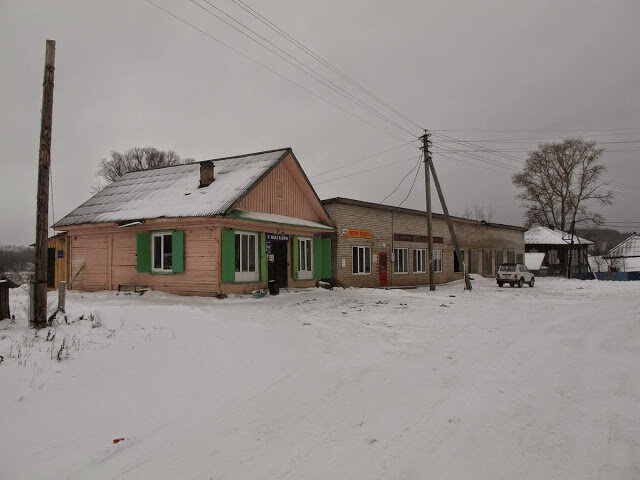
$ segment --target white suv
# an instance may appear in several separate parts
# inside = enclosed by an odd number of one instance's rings
[[[496,278],[498,286],[502,287],[505,283],[509,283],[513,287],[517,285],[520,288],[526,283],[533,288],[535,281],[534,275],[530,272],[528,270],[526,266],[522,264],[505,263],[500,265]]]

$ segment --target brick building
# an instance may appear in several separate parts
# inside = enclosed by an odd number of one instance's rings
[[[322,201],[336,227],[336,232],[332,234],[331,245],[332,278],[338,285],[364,287],[427,285],[428,278],[426,212],[337,197]],[[454,227],[462,252],[463,262],[458,262],[443,214],[433,214],[434,273],[436,284],[461,279],[465,266],[469,272],[486,276],[494,276],[498,266],[505,261],[522,263],[525,249],[523,227],[482,222],[452,216]]]

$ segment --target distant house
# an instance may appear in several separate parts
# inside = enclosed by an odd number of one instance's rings
[[[601,264],[607,265],[607,273],[618,273],[618,275],[599,275],[598,278],[620,280],[640,280],[640,235],[634,233],[624,241],[614,247],[602,257]]]
[[[127,173],[57,222],[52,228],[66,232],[65,252],[70,288],[88,291],[117,289],[123,286],[145,286],[171,293],[186,295],[212,295],[249,292],[266,286],[268,281],[296,287],[314,286],[316,279],[331,277],[331,246],[328,234],[334,231],[333,223],[290,148],[275,150]]]
[[[588,240],[557,229],[545,227],[535,227],[525,231],[525,253],[533,252],[545,254],[542,264],[540,268],[546,267],[549,275],[556,276],[563,276],[567,274],[569,260],[571,260],[571,278],[593,278],[588,265],[588,248],[594,243]]]

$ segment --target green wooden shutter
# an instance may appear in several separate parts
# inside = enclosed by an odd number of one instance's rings
[[[297,280],[298,279],[299,271],[299,242],[298,237],[294,236],[293,239],[293,263],[292,261],[293,269],[293,278]]]
[[[179,273],[184,272],[184,231],[174,231],[172,234],[172,269],[173,273]]]
[[[137,272],[151,272],[151,234],[148,232],[142,232],[137,234],[136,243],[136,255],[137,259],[136,266]]]
[[[322,272],[322,278],[329,279],[331,278],[331,238],[323,238],[322,241],[323,261]]]
[[[317,238],[313,237],[313,278],[318,279],[323,278],[323,243],[321,238]]]
[[[221,253],[222,283],[231,283],[235,281],[235,234],[234,230],[222,230],[221,237],[222,242]]]
[[[259,252],[260,270],[260,281],[266,282],[268,278],[267,256],[266,253],[266,233],[260,233],[260,248]]]

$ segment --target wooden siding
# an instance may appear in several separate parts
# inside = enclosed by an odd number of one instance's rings
[[[72,277],[71,288],[85,291],[108,290],[116,290],[120,284],[146,285],[154,289],[184,295],[216,295],[219,290],[218,274],[219,256],[219,229],[211,218],[183,219],[149,221],[142,225],[123,228],[117,228],[112,224],[105,224],[70,228]],[[138,273],[136,267],[136,234],[144,231],[170,229],[184,231],[184,253],[185,271],[177,274],[162,274]]]
[[[70,242],[71,274],[70,288],[84,291],[117,290],[118,285],[146,285],[153,289],[175,294],[211,296],[221,293],[248,293],[256,289],[265,287],[265,282],[237,283],[221,283],[221,232],[223,228],[231,228],[254,232],[283,233],[293,236],[313,236],[316,231],[302,227],[288,227],[245,220],[217,217],[197,218],[148,220],[145,224],[122,228],[118,228],[113,224],[100,224],[70,227],[68,235]],[[184,272],[175,274],[138,273],[136,267],[136,233],[164,229],[184,231]],[[288,273],[290,287],[310,287],[315,285],[315,280],[294,280],[289,264]]]
[[[291,154],[290,154],[281,162],[243,199],[234,206],[239,209],[283,215],[319,222],[331,225],[331,221],[318,200],[313,190],[308,184]],[[279,196],[280,190],[283,198],[278,198]]]

